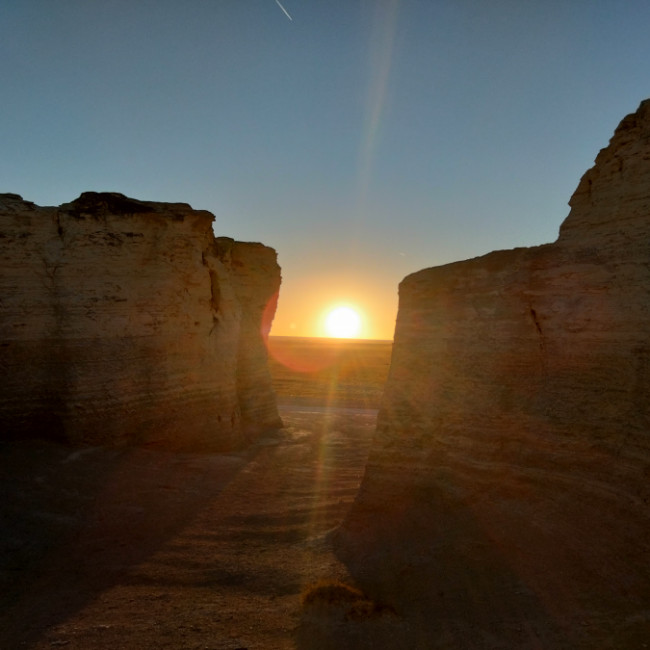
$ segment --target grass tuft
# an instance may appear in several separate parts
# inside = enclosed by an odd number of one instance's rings
[[[345,610],[345,619],[359,621],[389,614],[395,614],[395,610],[390,606],[375,602],[358,589],[339,581],[329,580],[322,580],[307,588],[302,595],[302,605],[306,608],[340,608]]]
[[[368,600],[366,596],[359,590],[355,588],[338,581],[330,581],[322,580],[311,586],[302,594],[302,602],[303,606],[314,605],[347,605]]]

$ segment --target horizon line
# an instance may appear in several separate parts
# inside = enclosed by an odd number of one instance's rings
[[[356,337],[350,338],[321,336],[287,335],[278,335],[270,334],[267,338],[283,338],[287,339],[291,338],[296,339],[320,339],[328,341],[355,342],[388,342],[393,343],[395,339],[366,338]]]

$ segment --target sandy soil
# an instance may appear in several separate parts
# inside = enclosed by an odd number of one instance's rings
[[[39,441],[7,444],[0,447],[1,523],[0,648],[131,648],[272,649],[310,647],[301,630],[301,593],[319,578],[346,578],[345,569],[328,549],[327,534],[341,522],[357,491],[375,421],[375,411],[311,409],[304,407],[294,411],[283,409],[285,429],[269,435],[245,453],[215,455],[173,454],[153,449],[108,450],[100,447],[78,450]]]

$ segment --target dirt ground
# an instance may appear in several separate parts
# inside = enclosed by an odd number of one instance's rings
[[[321,346],[317,341],[302,351],[285,339],[278,347],[283,355],[293,355],[293,366],[273,360],[272,369],[285,427],[262,438],[252,449],[232,454],[176,454],[149,448],[112,449],[94,448],[75,449],[40,440],[0,444],[0,648],[66,649],[209,649],[213,650],[311,648],[310,624],[302,614],[301,593],[321,579],[347,579],[346,570],[330,550],[329,533],[342,521],[357,493],[375,424],[376,408],[389,362],[390,344]],[[307,367],[320,357],[319,366]]]
[[[356,495],[376,417],[372,411],[330,412],[283,411],[286,429],[266,437],[246,453],[217,455],[173,454],[148,449],[112,450],[97,448],[77,450],[39,441],[3,445],[0,449],[1,521],[0,648],[131,649],[135,648],[280,649],[296,647],[300,624],[301,594],[307,586],[323,578],[345,578],[345,571],[329,550],[326,534],[339,524]]]

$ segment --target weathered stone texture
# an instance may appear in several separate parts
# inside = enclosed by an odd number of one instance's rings
[[[269,305],[264,328],[269,329],[281,278],[274,251],[261,245],[214,239],[211,213],[193,210],[189,205],[137,201],[116,193],[87,193],[60,207],[40,207],[9,194],[0,195],[0,300],[0,416],[2,437],[35,435],[53,437],[75,443],[159,443],[173,447],[230,448],[241,444],[257,431],[280,423],[268,374],[262,334],[262,305]],[[255,384],[255,389],[240,390],[240,385]]]
[[[626,117],[577,188],[557,242],[541,247],[494,252],[483,257],[418,272],[401,282],[399,308],[390,374],[378,420],[377,434],[359,497],[340,535],[340,550],[374,591],[419,613],[425,647],[480,647],[471,629],[491,628],[496,647],[598,647],[629,647],[650,629],[650,429],[650,101],[643,102],[636,113]]]

